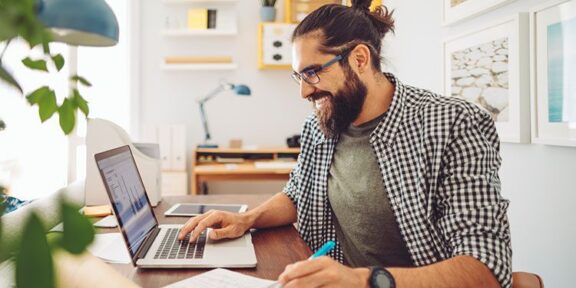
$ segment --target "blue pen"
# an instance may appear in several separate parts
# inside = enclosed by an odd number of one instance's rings
[[[314,259],[318,257],[327,255],[335,246],[336,245],[335,241],[331,240],[327,242],[324,245],[312,255],[307,259],[310,260]]]
[[[312,260],[319,257],[327,255],[334,248],[336,244],[335,241],[331,240],[327,242],[319,249],[312,255],[308,258],[308,260]],[[266,287],[268,288],[280,288],[283,286],[278,282],[277,281],[268,286]]]

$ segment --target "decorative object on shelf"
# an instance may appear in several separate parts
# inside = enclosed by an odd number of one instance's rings
[[[449,25],[466,19],[499,7],[516,0],[443,0],[444,4],[443,15],[443,25]]]
[[[445,94],[451,96],[465,99],[478,105],[489,112],[495,122],[501,141],[517,143],[528,143],[530,139],[529,87],[528,14],[522,13],[475,31],[444,42],[445,72]]]
[[[290,148],[300,148],[301,144],[301,141],[300,143],[301,136],[299,134],[291,136],[286,139],[287,146]]]
[[[216,22],[217,10],[213,9],[197,8],[193,8],[188,10],[188,16],[187,21],[189,30],[195,30],[216,29]]]
[[[297,23],[301,21],[311,12],[324,5],[329,4],[343,4],[342,0],[285,0],[285,22],[290,23]],[[373,2],[380,1],[382,0],[376,0]]]
[[[198,145],[197,147],[202,148],[218,148],[218,145],[210,143],[211,139],[211,133],[210,135],[205,109],[204,107],[205,103],[217,96],[220,93],[224,91],[230,90],[234,91],[236,95],[241,96],[251,96],[251,91],[249,87],[245,85],[241,84],[235,84],[229,83],[225,81],[221,81],[218,87],[202,98],[198,99],[197,102],[199,104],[199,108],[205,137],[203,143]]]
[[[533,36],[531,41],[532,111],[532,141],[537,143],[566,146],[576,146],[576,37],[576,1],[560,1],[556,0],[545,3],[531,10],[530,15],[531,30],[529,34]]]
[[[259,23],[258,66],[261,69],[291,69],[292,53],[291,49],[292,45],[291,40],[291,36],[297,24],[281,23]]]
[[[260,13],[261,21],[264,22],[274,22],[276,18],[276,10],[275,6],[276,0],[261,0],[262,6],[260,9]]]

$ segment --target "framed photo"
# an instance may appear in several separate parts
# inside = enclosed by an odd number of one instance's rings
[[[477,15],[499,7],[516,0],[443,0],[444,4],[443,15],[443,25],[449,25]]]
[[[529,43],[528,13],[521,13],[505,19],[484,28],[450,39],[444,43],[444,79],[445,95],[453,97],[460,97],[476,104],[490,113],[495,122],[501,142],[522,143],[530,143],[530,118],[529,53],[528,49]]]
[[[536,143],[567,146],[576,146],[576,1],[557,1],[545,2],[544,4],[530,11],[531,38],[532,114],[532,141]]]
[[[290,70],[292,62],[292,50],[291,36],[297,24],[268,22],[259,22],[258,45],[258,65],[259,69],[273,69]]]

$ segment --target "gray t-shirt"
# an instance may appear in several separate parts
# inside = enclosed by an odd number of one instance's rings
[[[379,123],[383,115],[359,126],[350,125],[347,131],[341,134],[335,150],[332,164],[330,168],[328,182],[328,198],[333,211],[337,238],[343,250],[345,263],[353,267],[379,266],[388,267],[412,267],[413,263],[397,223],[386,192],[383,185],[383,179],[373,150],[369,142],[370,134]]]

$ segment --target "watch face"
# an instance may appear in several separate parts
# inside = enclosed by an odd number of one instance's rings
[[[378,288],[391,288],[392,286],[391,282],[387,275],[382,271],[378,271],[380,272],[376,275],[375,281],[377,285]]]

